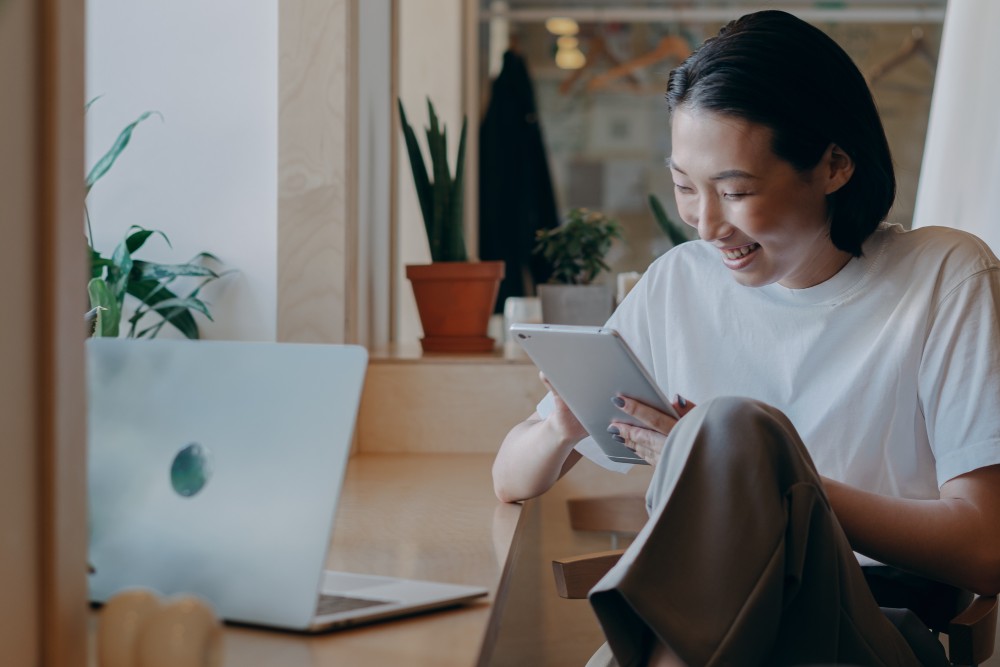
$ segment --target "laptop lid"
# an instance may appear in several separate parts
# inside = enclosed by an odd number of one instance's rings
[[[166,595],[182,592],[201,594],[226,620],[293,629],[310,628],[349,452],[367,364],[367,352],[359,346],[172,340],[91,339],[87,340],[90,532],[90,600],[101,603],[125,587],[146,586]]]

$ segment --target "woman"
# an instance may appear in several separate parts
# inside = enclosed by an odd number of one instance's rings
[[[613,421],[608,428],[656,468],[646,499],[651,519],[615,569],[591,592],[591,601],[619,664],[944,664],[943,651],[926,631],[913,633],[910,614],[887,620],[868,587],[862,567],[882,564],[983,595],[1000,592],[1000,263],[981,241],[957,230],[928,228],[909,232],[883,222],[895,196],[895,180],[884,131],[864,78],[844,51],[824,33],[787,13],[766,10],[733,21],[670,74],[667,97],[673,130],[669,162],[680,217],[697,230],[702,241],[679,246],[656,261],[607,323],[620,332],[663,388],[678,392],[679,421],[624,396],[613,397],[624,413],[640,418],[644,428]],[[554,392],[529,419],[511,429],[493,464],[496,495],[505,502],[541,495],[581,458],[575,448],[587,434]]]

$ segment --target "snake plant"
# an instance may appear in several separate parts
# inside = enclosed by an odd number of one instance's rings
[[[450,171],[447,158],[447,134],[445,126],[440,123],[432,102],[428,99],[430,126],[425,129],[430,158],[431,172],[429,172],[415,134],[409,123],[401,100],[397,100],[399,108],[401,123],[433,262],[449,261],[462,262],[467,261],[463,227],[463,185],[467,118],[463,118],[457,154],[454,178]]]

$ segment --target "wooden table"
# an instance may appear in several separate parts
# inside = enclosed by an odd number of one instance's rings
[[[489,596],[470,605],[314,636],[229,626],[225,630],[225,667],[329,667],[398,665],[438,667],[487,665],[493,647],[521,526],[521,506],[499,503],[493,494],[490,468],[494,456],[483,454],[358,454],[350,462],[336,518],[327,568],[482,586],[489,590]]]

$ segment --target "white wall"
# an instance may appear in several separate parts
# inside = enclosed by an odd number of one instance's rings
[[[1000,23],[1000,3],[995,0],[950,0],[947,7],[915,210],[914,226],[943,225],[960,228],[978,235],[1000,255],[1000,122],[996,111],[1000,106],[1000,88],[995,67],[1000,60],[1000,41],[996,37],[996,30]]]
[[[132,223],[165,231],[174,248],[152,239],[138,256],[164,262],[182,262],[207,249],[238,271],[206,289],[202,296],[210,302],[215,324],[199,318],[204,338],[255,340],[276,339],[277,116],[277,0],[212,0],[87,0],[87,99],[102,95],[87,114],[87,169],[106,151],[122,128],[146,110],[159,110],[165,121],[153,117],[138,127],[128,148],[108,175],[91,192],[88,203],[97,249],[107,256]]]
[[[448,128],[449,163],[453,171],[461,124],[464,101],[462,87],[463,34],[463,0],[402,0],[398,3],[399,37],[398,58],[399,92],[410,123],[418,137],[425,155],[424,130],[428,123],[426,98],[430,97],[438,115]],[[398,209],[396,290],[397,298],[396,340],[403,343],[417,340],[422,334],[411,287],[405,277],[405,264],[430,262],[430,255],[406,149],[400,128],[393,127],[393,135],[397,141],[398,167],[397,199]],[[467,132],[471,135],[478,132],[478,119],[470,118]],[[476,248],[470,248],[474,257]]]

